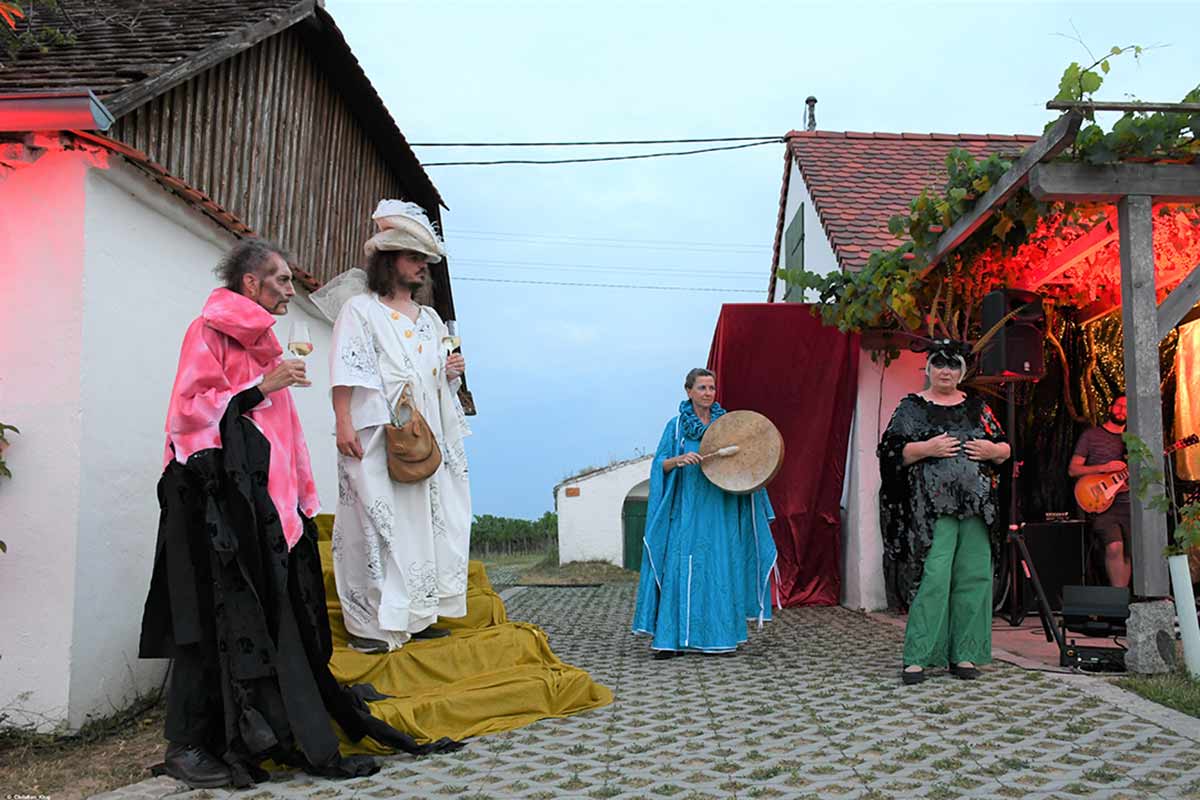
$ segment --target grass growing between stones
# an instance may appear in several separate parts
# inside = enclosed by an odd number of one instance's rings
[[[1180,670],[1160,675],[1138,676],[1133,675],[1117,680],[1117,685],[1152,701],[1179,711],[1194,717],[1200,718],[1200,681]]]

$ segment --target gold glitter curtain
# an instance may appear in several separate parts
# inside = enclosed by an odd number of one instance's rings
[[[1045,377],[1035,384],[1019,385],[1016,393],[1018,458],[1023,462],[1019,483],[1021,514],[1024,521],[1041,519],[1046,511],[1076,511],[1067,467],[1077,439],[1087,427],[1103,422],[1112,400],[1125,391],[1121,314],[1117,311],[1085,326],[1074,323],[1070,309],[1054,311],[1048,315]],[[1174,368],[1177,334],[1171,333],[1160,346],[1164,433],[1168,441],[1173,441],[1175,379]],[[1004,415],[1004,401],[998,397],[989,400],[998,414]]]

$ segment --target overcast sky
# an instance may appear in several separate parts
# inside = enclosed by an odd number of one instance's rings
[[[1097,55],[1115,44],[1169,45],[1117,61],[1100,95],[1105,99],[1178,100],[1200,81],[1194,3],[934,3],[660,2],[359,2],[327,0],[327,6],[409,142],[494,142],[781,135],[803,127],[804,97],[818,96],[817,127],[829,130],[1038,134],[1052,115],[1043,109],[1068,62],[1091,60],[1081,44],[1056,34],[1079,35]],[[687,369],[704,364],[721,304],[764,300],[783,166],[782,143],[738,151],[662,159],[558,166],[427,167],[449,207],[443,219],[471,389],[480,408],[469,444],[475,512],[534,518],[553,507],[552,486],[571,473],[654,449],[666,420],[675,414]],[[662,150],[656,148],[482,149],[414,148],[423,162],[612,155]],[[699,291],[485,282],[470,279],[703,288]]]

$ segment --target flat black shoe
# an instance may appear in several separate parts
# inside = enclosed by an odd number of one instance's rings
[[[446,637],[451,635],[450,631],[446,629],[428,627],[420,631],[410,635],[412,639],[433,639]]]
[[[348,638],[348,646],[355,651],[366,654],[384,654],[389,652],[390,648],[387,642],[375,639],[350,635]]]
[[[950,672],[957,678],[965,680],[974,680],[980,677],[982,673],[977,667],[972,666],[966,667],[955,664],[950,666]]]
[[[682,651],[669,650],[653,650],[653,660],[664,660],[684,655]]]
[[[223,762],[196,745],[169,743],[164,757],[163,772],[167,775],[186,784],[192,789],[225,787],[231,783],[232,775],[230,768]]]
[[[925,670],[910,671],[905,669],[901,671],[902,683],[905,685],[913,685],[921,683],[925,681],[927,676]]]

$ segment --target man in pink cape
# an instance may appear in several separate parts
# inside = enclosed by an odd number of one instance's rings
[[[369,687],[340,687],[328,669],[332,646],[313,517],[320,507],[298,415],[288,386],[309,386],[302,360],[285,360],[272,328],[276,317],[285,313],[294,291],[286,254],[264,241],[246,240],[234,247],[215,270],[225,285],[213,291],[185,336],[167,416],[164,472],[158,487],[161,514],[154,570],[143,617],[140,654],[144,658],[174,658],[164,727],[168,745],[160,771],[197,788],[251,785],[268,777],[259,764],[268,759],[332,778],[371,774],[379,768],[369,756],[340,757],[333,720],[355,741],[365,735],[409,752],[423,753],[455,746],[445,741],[422,746],[370,715],[365,700],[377,698]]]

